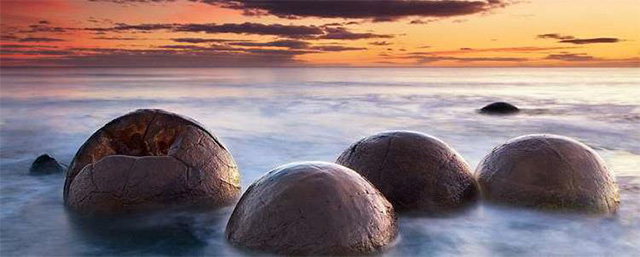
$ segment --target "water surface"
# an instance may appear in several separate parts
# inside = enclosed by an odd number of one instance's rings
[[[231,208],[205,213],[181,212],[162,213],[123,220],[98,222],[81,220],[64,210],[62,199],[63,175],[28,176],[28,166],[40,153],[49,153],[68,165],[79,146],[97,129],[111,119],[138,108],[160,108],[192,117],[217,134],[230,150],[241,170],[243,188],[274,167],[288,162],[307,160],[333,161],[346,147],[362,137],[384,130],[403,129],[420,131],[441,138],[457,150],[473,167],[494,147],[513,137],[533,133],[552,133],[573,137],[593,147],[613,170],[620,185],[621,209],[612,218],[539,212],[525,209],[503,208],[482,204],[464,213],[449,217],[400,217],[400,238],[385,256],[448,256],[452,255],[491,256],[591,255],[640,256],[640,93],[640,72],[636,69],[479,69],[372,69],[320,68],[246,69],[220,68],[216,69],[2,69],[0,77],[0,256],[97,255],[244,255],[251,254],[228,245],[224,239],[224,230]],[[515,116],[484,116],[475,111],[484,105],[499,100],[509,101],[525,110]]]

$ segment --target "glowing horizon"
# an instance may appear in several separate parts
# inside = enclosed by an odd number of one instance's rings
[[[307,66],[359,66],[402,67],[406,66],[469,67],[640,67],[640,3],[636,0],[603,1],[535,0],[528,1],[496,0],[481,1],[445,0],[406,1],[402,0],[337,1],[250,0],[96,0],[78,1],[0,1],[0,67],[28,66],[95,67],[115,66],[122,67],[185,67],[264,66],[290,67]]]

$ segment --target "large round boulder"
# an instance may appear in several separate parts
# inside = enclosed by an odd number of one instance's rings
[[[152,210],[180,206],[193,206],[211,208],[224,206],[232,204],[240,194],[239,172],[231,155],[219,140],[195,121],[178,115],[160,110],[141,109],[115,119],[98,130],[80,147],[69,168],[64,186],[64,198],[66,205],[81,213],[96,214],[113,214]]]
[[[300,162],[279,167],[269,172],[251,185],[243,195],[234,210],[226,229],[228,240],[233,244],[255,250],[291,255],[353,255],[369,253],[382,249],[395,239],[397,231],[396,217],[392,206],[379,191],[357,173],[345,167],[336,164],[321,162]]]
[[[438,139],[422,133],[409,131],[391,131],[377,134],[364,138],[347,148],[337,159],[337,163],[350,168],[364,176],[380,190],[398,211],[415,211],[436,214],[452,211],[473,202],[477,197],[477,186],[472,175],[471,169],[459,154],[445,143]]]
[[[554,135],[527,135],[510,140],[504,144],[497,147],[481,161],[475,172],[483,195],[486,199],[497,203],[546,209],[558,209],[608,213],[616,210],[619,202],[617,186],[613,176],[597,153],[587,146],[575,140],[566,137]]]

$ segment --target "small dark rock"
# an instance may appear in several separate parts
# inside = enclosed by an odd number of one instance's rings
[[[496,102],[488,105],[480,109],[480,112],[486,114],[511,114],[516,113],[520,111],[517,107],[509,103],[503,102]]]
[[[367,254],[381,250],[395,239],[397,232],[397,222],[393,207],[378,190],[360,175],[352,170],[337,164],[321,162],[301,162],[279,167],[271,171],[252,184],[243,195],[233,211],[226,229],[227,238],[233,244],[255,250],[288,255],[333,255],[338,256]]]
[[[554,135],[529,135],[513,139],[497,147],[481,161],[476,170],[476,174],[483,196],[490,201],[503,204],[554,210],[571,210],[595,213],[611,213],[617,210],[619,202],[618,189],[614,177],[597,153],[587,146],[575,140],[566,137]]]
[[[30,168],[30,174],[35,175],[41,175],[58,173],[62,173],[65,168],[54,158],[47,154],[43,154],[36,158],[36,160],[32,164]]]
[[[377,187],[394,206],[397,211],[403,211],[422,212],[426,214],[438,215],[453,211],[474,202],[477,198],[477,185],[474,179],[470,168],[463,158],[444,142],[438,139],[422,133],[409,131],[389,131],[367,137],[353,144],[340,155],[336,162],[354,170],[366,178]]]

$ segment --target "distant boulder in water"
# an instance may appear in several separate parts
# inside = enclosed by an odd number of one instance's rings
[[[65,168],[54,158],[47,154],[43,154],[36,158],[36,159],[32,164],[30,168],[30,174],[35,175],[42,175],[58,173],[62,173]]]
[[[509,103],[505,102],[494,102],[480,109],[480,112],[484,114],[511,114],[516,113],[520,111],[520,109],[513,105]]]

